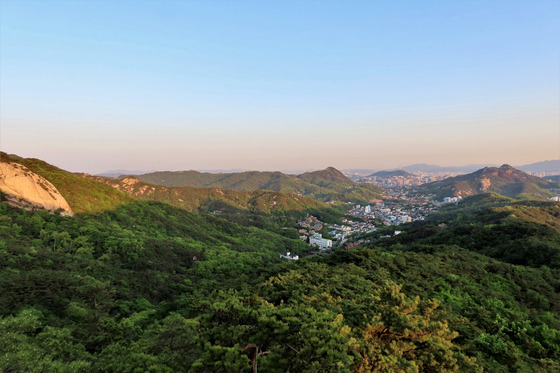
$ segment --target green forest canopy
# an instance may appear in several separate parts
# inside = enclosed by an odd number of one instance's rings
[[[79,214],[71,219],[42,211],[30,212],[0,204],[0,316],[0,366],[3,371],[24,372],[162,372],[193,371],[250,372],[252,361],[263,372],[435,371],[548,372],[560,370],[560,270],[534,261],[512,265],[510,259],[487,251],[492,245],[476,246],[500,231],[501,246],[525,247],[518,236],[508,234],[508,227],[522,229],[534,252],[544,247],[552,251],[558,240],[556,205],[516,205],[499,198],[495,201],[473,201],[441,213],[449,223],[442,236],[429,230],[439,225],[438,215],[425,225],[403,233],[399,239],[339,252],[324,258],[312,256],[296,262],[281,261],[279,253],[290,251],[305,255],[309,246],[289,236],[288,217],[228,216],[199,215],[156,202],[131,202],[100,214]],[[478,215],[489,218],[478,223]],[[423,228],[425,236],[413,232]]]

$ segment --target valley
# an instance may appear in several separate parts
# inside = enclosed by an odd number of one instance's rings
[[[260,1],[0,0],[0,373],[560,373],[560,1],[341,1]]]
[[[202,372],[212,370],[243,372],[256,364],[263,371],[360,371],[370,366],[378,370],[400,370],[411,367],[422,372],[435,365],[438,371],[506,372],[519,368],[544,372],[557,370],[560,357],[560,204],[541,195],[509,197],[479,189],[468,189],[476,194],[445,203],[438,199],[451,185],[472,184],[495,175],[512,183],[529,182],[543,188],[550,185],[509,169],[487,170],[409,189],[391,189],[359,204],[335,199],[343,188],[362,189],[333,170],[299,175],[310,186],[332,190],[325,203],[298,194],[264,190],[240,191],[211,187],[167,186],[145,183],[138,177],[105,178],[65,171],[41,161],[2,154],[4,164],[21,165],[34,183],[43,176],[69,204],[76,215],[70,217],[39,206],[13,205],[5,188],[0,205],[0,284],[3,290],[0,300],[0,363],[5,371],[129,372],[142,370]],[[269,352],[255,359],[250,357],[251,348]],[[503,190],[512,190],[507,183],[495,183]]]

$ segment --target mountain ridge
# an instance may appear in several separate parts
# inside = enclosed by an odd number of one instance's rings
[[[560,159],[556,160],[550,160],[538,162],[533,163],[519,166],[516,167],[525,172],[560,172]]]
[[[286,193],[292,193],[326,202],[337,201],[356,201],[365,202],[383,195],[384,191],[382,189],[369,184],[363,184],[355,183],[338,170],[332,167],[321,170],[309,172],[298,175],[290,175],[279,172],[261,171],[250,171],[239,173],[223,173],[217,174],[203,173],[196,171],[165,171],[135,176],[142,182],[172,187],[181,186],[229,189],[239,191],[269,190]]]
[[[401,169],[411,172],[440,173],[441,172],[472,173],[477,170],[487,167],[499,167],[499,165],[493,164],[472,164],[456,166],[442,166],[423,163],[419,163],[403,167]],[[560,172],[560,159],[556,160],[551,160],[541,161],[523,165],[515,166],[516,169],[526,172]]]
[[[61,208],[69,213],[98,213],[108,210],[112,210],[123,204],[140,200],[163,202],[189,211],[202,210],[236,211],[243,210],[262,213],[296,211],[315,209],[330,210],[330,206],[315,200],[293,194],[265,190],[245,191],[223,190],[215,188],[169,187],[144,183],[134,177],[119,179],[94,176],[84,173],[71,173],[38,159],[21,157],[2,153],[2,166],[10,163],[21,169],[20,174],[25,173],[33,174],[35,178],[27,183],[27,192],[18,194],[19,197],[35,203],[25,207],[34,208],[42,206],[52,210]],[[30,193],[34,190],[42,191],[42,185],[47,185],[59,195],[66,205],[40,204]],[[6,184],[0,178],[0,190],[7,192],[12,191],[2,187]],[[14,196],[12,204],[18,206],[23,204],[17,205]],[[0,175],[4,175],[3,169],[0,167]]]
[[[424,163],[420,163],[407,166],[401,168],[404,170],[414,173],[418,172],[425,173],[439,173],[443,172],[462,173],[469,173],[485,167],[491,167],[497,165],[481,164],[473,164],[458,166],[445,166],[433,165]]]
[[[464,197],[481,193],[492,192],[498,193],[510,197],[518,197],[531,196],[539,198],[548,198],[556,195],[550,189],[558,187],[559,185],[531,175],[505,164],[499,167],[485,167],[469,174],[461,175],[422,185],[418,189],[424,192],[435,194],[437,198],[450,197],[457,196]]]
[[[330,206],[312,199],[293,194],[262,190],[252,191],[245,191],[225,190],[218,188],[178,187],[170,187],[145,183],[133,176],[129,176],[123,179],[114,179],[84,174],[83,177],[88,178],[104,183],[141,200],[165,202],[173,206],[192,211],[198,210],[211,211],[216,210],[220,211],[245,210],[268,213],[275,211],[297,211],[320,208],[326,209]]]

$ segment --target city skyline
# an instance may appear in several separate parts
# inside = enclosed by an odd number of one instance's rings
[[[262,3],[249,1],[229,2],[131,2],[2,1],[0,7],[0,150],[22,156],[39,158],[67,170],[97,173],[115,169],[163,170],[214,169],[276,170],[321,169],[331,166],[341,169],[390,169],[422,162],[444,166],[475,164],[521,165],[560,158],[560,3],[512,1],[485,3],[461,2],[298,2]]]

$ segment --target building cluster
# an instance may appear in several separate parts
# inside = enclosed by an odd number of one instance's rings
[[[534,172],[528,171],[527,173],[533,176],[539,177],[542,178],[549,176],[551,176],[560,175],[560,172],[558,171],[551,171],[553,172],[548,171],[546,172],[542,171],[538,172]]]
[[[376,230],[375,224],[369,221],[354,221],[350,219],[343,218],[341,221],[342,224],[329,224],[328,227],[333,230],[329,232],[337,241],[344,242],[347,236],[354,233],[368,233],[372,232]]]
[[[373,200],[367,205],[354,205],[348,212],[346,217],[341,219],[340,224],[328,224],[329,234],[333,239],[325,238],[318,232],[323,228],[323,224],[317,217],[309,215],[303,220],[297,221],[301,239],[307,242],[312,246],[317,247],[322,251],[331,249],[335,243],[337,246],[344,247],[349,235],[356,234],[360,236],[376,231],[378,225],[394,226],[413,221],[425,220],[426,216],[436,211],[438,204],[434,203],[431,198],[425,196],[409,198],[403,195],[404,200],[393,196],[394,199],[382,200]]]
[[[463,198],[459,196],[454,196],[456,197],[444,197],[444,198],[442,203],[444,204],[453,203],[457,203]]]
[[[389,200],[376,202],[365,206],[355,205],[347,214],[360,219],[353,220],[351,217],[341,219],[341,224],[329,224],[330,233],[342,247],[350,234],[357,234],[362,235],[376,231],[378,225],[394,226],[413,221],[425,220],[427,215],[437,211],[437,205],[432,203],[431,199],[424,197],[418,197],[405,200],[393,201]]]
[[[300,239],[307,242],[312,246],[317,247],[322,251],[332,248],[333,242],[331,239],[323,238],[321,234],[317,232],[323,228],[323,223],[316,217],[311,215],[307,215],[306,219],[297,222],[299,227]]]
[[[311,215],[307,215],[306,219],[297,222],[299,229],[298,231],[300,235],[300,239],[304,241],[309,241],[309,236],[311,236],[323,228],[323,223],[316,217]]]
[[[403,203],[402,201],[393,201],[389,200],[380,202],[372,205],[363,206],[357,205],[349,211],[349,214],[358,217],[367,222],[375,219],[385,225],[398,225],[403,223],[421,220],[425,220],[427,215],[436,211],[436,207],[424,198],[419,199],[410,199]]]
[[[436,181],[440,181],[453,176],[457,176],[457,173],[439,173],[435,174],[427,174],[400,176],[383,177],[373,176],[366,176],[354,177],[355,181],[370,183],[383,188],[389,188],[411,186],[416,186]]]

